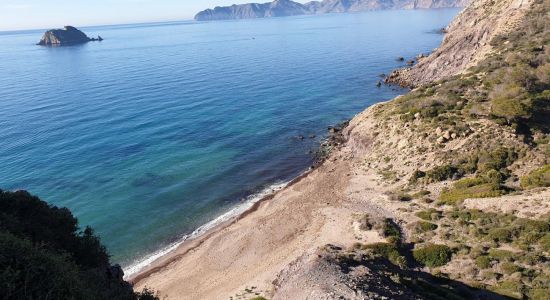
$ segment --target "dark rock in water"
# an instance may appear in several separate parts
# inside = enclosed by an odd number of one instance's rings
[[[378,75],[380,78],[385,78],[386,76],[386,74],[384,73],[382,73]]]
[[[404,57],[399,57],[398,56],[397,61],[404,61]]]
[[[310,134],[309,137],[311,139],[315,138],[317,136],[314,134]]]
[[[376,83],[377,88],[378,87],[381,87],[382,83],[380,80]]]
[[[48,46],[59,46],[80,44],[85,43],[91,41],[100,41],[104,40],[99,35],[97,39],[95,38],[90,38],[85,34],[81,31],[74,27],[70,26],[66,26],[62,29],[55,29],[49,30],[45,33],[40,41],[37,45]]]
[[[413,60],[409,60],[408,62],[407,60],[407,65],[411,66],[414,65],[415,61]]]

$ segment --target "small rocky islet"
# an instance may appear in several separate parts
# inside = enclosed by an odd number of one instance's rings
[[[46,31],[41,39],[37,44],[43,46],[63,46],[81,44],[86,43],[92,41],[102,41],[103,39],[100,35],[96,38],[90,38],[84,33],[78,29],[72,26],[64,26],[64,29],[53,29]]]

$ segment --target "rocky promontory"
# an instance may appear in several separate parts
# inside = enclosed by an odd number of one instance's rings
[[[76,28],[72,26],[66,26],[62,29],[54,29],[46,31],[41,39],[37,45],[48,46],[59,46],[72,45],[86,43],[90,41],[102,41],[103,39],[99,36],[96,38],[91,38],[81,31]]]

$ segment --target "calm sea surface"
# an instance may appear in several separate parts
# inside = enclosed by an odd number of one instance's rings
[[[380,73],[387,73],[401,64],[395,60],[399,55],[408,58],[437,47],[443,37],[433,31],[448,24],[458,9],[442,10],[390,11],[204,23],[188,22],[109,26],[82,28],[89,36],[100,35],[106,40],[78,46],[51,48],[35,46],[44,31],[0,32],[0,188],[7,190],[25,189],[56,205],[69,207],[84,225],[93,225],[115,260],[126,266],[188,233],[236,205],[245,197],[275,183],[288,180],[306,169],[311,162],[309,151],[317,146],[328,126],[353,116],[371,104],[394,97],[403,91],[374,87]],[[299,135],[307,136],[305,140],[295,139]]]

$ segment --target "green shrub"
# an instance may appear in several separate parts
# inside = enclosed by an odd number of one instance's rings
[[[515,258],[515,253],[507,250],[497,249],[492,249],[490,250],[489,251],[489,256],[493,259],[500,261],[498,262],[513,261]]]
[[[445,265],[449,262],[452,254],[451,250],[448,246],[444,245],[433,244],[429,244],[421,248],[413,250],[413,256],[415,260],[419,263],[428,267],[436,267]]]
[[[492,261],[490,257],[484,255],[477,257],[475,260],[476,265],[481,269],[486,269],[490,267],[491,265],[491,261]]]
[[[520,182],[522,188],[527,189],[537,187],[550,187],[550,163],[541,168],[531,172],[527,175],[522,177]]]
[[[371,249],[375,255],[377,255],[386,258],[391,262],[396,265],[402,268],[406,267],[407,263],[406,262],[406,258],[400,254],[399,250],[396,244],[392,243],[375,243],[371,244],[363,245],[363,249]]]
[[[420,221],[418,222],[417,222],[415,227],[417,232],[423,233],[424,232],[432,231],[438,228],[439,227],[435,224],[430,222]]]
[[[418,170],[414,171],[409,180],[410,183],[414,183],[418,181],[418,179],[423,178],[426,176],[426,172],[420,171],[421,170]]]
[[[440,204],[453,204],[460,201],[470,198],[477,198],[496,197],[505,194],[505,191],[501,189],[500,185],[495,183],[481,183],[483,180],[475,179],[463,179],[455,183],[452,189],[444,190],[440,195]],[[482,184],[471,185],[475,183],[479,183]]]
[[[491,228],[488,233],[488,238],[496,242],[510,242],[512,238],[512,231],[508,228]]]
[[[431,180],[429,181],[435,182],[442,181],[453,178],[457,173],[457,176],[459,172],[458,168],[455,167],[451,165],[442,165],[444,166],[439,166],[432,169],[426,172],[426,177]]]
[[[427,210],[417,212],[415,215],[420,218],[427,221],[431,221],[435,219],[439,219],[441,216],[441,212],[436,210],[432,208]]]
[[[516,272],[520,271],[520,268],[516,265],[513,263],[509,262],[505,262],[500,265],[500,269],[502,272],[503,273],[509,275]]]
[[[547,252],[550,252],[550,234],[547,234],[540,238],[538,242],[542,249]]]
[[[503,85],[498,85],[493,91],[490,96],[491,102],[491,113],[496,116],[506,118],[509,122],[513,122],[523,118],[528,118],[531,112],[529,99],[529,95],[525,88],[522,87],[515,84],[507,84]]]
[[[412,197],[415,199],[421,198],[430,194],[431,194],[431,192],[426,190],[422,190],[418,192],[413,194]]]
[[[382,235],[387,238],[392,238],[394,242],[395,241],[399,241],[401,238],[401,232],[399,227],[392,219],[388,218],[383,221],[382,228]]]
[[[499,283],[491,289],[495,292],[505,296],[510,297],[517,299],[522,299],[522,292],[524,288],[524,287],[521,283],[512,281],[504,281]]]

